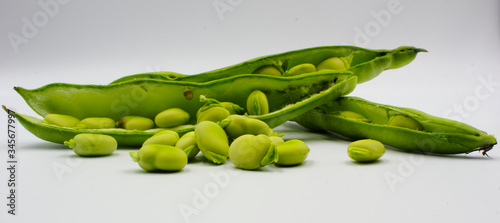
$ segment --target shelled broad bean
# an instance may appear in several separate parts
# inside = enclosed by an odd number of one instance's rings
[[[117,148],[117,144],[116,140],[112,137],[107,135],[97,134],[77,134],[74,138],[64,142],[65,145],[72,149],[77,155],[84,156],[103,156],[112,154]]]

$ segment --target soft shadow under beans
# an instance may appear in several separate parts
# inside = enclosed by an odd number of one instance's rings
[[[68,146],[61,144],[46,142],[41,142],[37,143],[33,143],[25,144],[21,144],[23,150],[65,150],[69,149]]]
[[[487,156],[483,155],[479,152],[473,152],[466,154],[444,154],[426,153],[417,151],[413,151],[413,152],[400,149],[390,146],[385,145],[387,150],[389,150],[393,151],[397,153],[406,154],[418,155],[429,156],[444,158],[455,159],[470,159],[485,160],[492,159],[493,161],[492,157]]]

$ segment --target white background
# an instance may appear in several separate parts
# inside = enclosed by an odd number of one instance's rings
[[[414,1],[408,0],[354,1],[251,1],[247,0],[173,1],[62,1],[49,0],[27,1],[0,0],[0,102],[25,114],[36,115],[12,88],[16,86],[35,88],[54,82],[90,84],[106,84],[124,75],[160,70],[191,74],[207,71],[238,63],[256,57],[309,47],[346,44],[376,49],[391,49],[405,44],[428,49],[406,67],[385,72],[372,81],[359,85],[352,94],[375,102],[419,109],[430,114],[462,121],[496,136],[500,136],[498,115],[500,111],[500,3],[496,1]],[[2,114],[0,124],[0,168],[0,222],[296,222],[497,222],[500,217],[500,151],[496,148],[489,152],[490,159],[477,153],[452,156],[435,156],[404,153],[390,147],[380,161],[369,165],[360,165],[351,161],[345,152],[348,142],[327,134],[313,134],[289,122],[276,130],[287,134],[286,139],[297,138],[304,140],[312,150],[304,165],[291,168],[266,167],[259,171],[244,171],[235,169],[230,162],[220,166],[211,165],[200,157],[181,172],[173,174],[147,174],[128,155],[129,149],[120,149],[113,156],[100,158],[79,158],[64,146],[43,141],[35,137],[18,124],[17,216],[7,215],[7,114]],[[388,181],[388,176],[401,181]],[[181,214],[189,208],[191,214]],[[16,36],[18,42],[10,40]]]

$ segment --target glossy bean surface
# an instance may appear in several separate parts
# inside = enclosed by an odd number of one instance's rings
[[[156,133],[145,141],[142,146],[146,145],[151,144],[160,144],[164,145],[175,146],[179,139],[179,134],[176,132],[172,130],[164,130],[157,133]]]
[[[182,170],[186,165],[188,160],[186,153],[182,150],[173,146],[164,145],[156,144],[152,144],[141,147],[138,151],[130,152],[130,156],[132,157],[133,161],[138,163],[141,168],[147,171],[161,171],[174,172]]]
[[[293,139],[285,142],[277,146],[278,159],[276,163],[276,164],[284,166],[291,166],[301,164],[306,159],[308,155],[310,150],[308,146],[302,141],[297,139]]]
[[[186,154],[188,156],[188,160],[192,160],[200,151],[196,141],[195,133],[196,132],[192,131],[185,134],[179,139],[175,145],[175,147],[182,149]]]
[[[114,128],[116,125],[115,121],[113,119],[105,117],[90,117],[82,120],[80,122],[77,126],[81,128],[96,129],[101,129]]]
[[[276,149],[274,145],[271,141],[268,136],[264,135],[243,135],[235,139],[231,144],[229,148],[229,158],[233,164],[237,167],[242,169],[253,170],[267,165],[277,161],[278,159],[278,155]]]
[[[190,119],[190,114],[183,110],[179,108],[170,108],[161,112],[155,116],[154,121],[156,125],[156,126],[164,128],[169,128],[178,126],[183,125],[188,123]]]
[[[55,125],[61,127],[76,127],[80,122],[80,120],[79,119],[69,115],[57,114],[48,114],[44,117],[43,121],[46,123]]]
[[[127,130],[145,130],[152,129],[156,126],[153,120],[149,118],[140,116],[126,116],[121,119],[120,120],[117,124],[118,127],[123,128]]]
[[[224,130],[220,125],[210,121],[204,121],[197,124],[195,131],[196,142],[200,150],[205,157],[209,160],[216,164],[223,164],[228,157],[229,143],[228,138]]]
[[[247,113],[250,115],[263,115],[269,113],[269,105],[266,94],[263,92],[259,90],[255,90],[248,96],[246,105],[247,107]]]
[[[112,137],[107,135],[97,134],[77,134],[74,138],[64,142],[64,144],[70,147],[77,155],[82,156],[103,156],[112,154],[117,148],[117,141]]]
[[[360,140],[350,143],[347,149],[348,156],[352,159],[358,162],[372,162],[377,160],[381,157],[382,157],[385,152],[385,146],[380,142],[376,140],[366,139],[362,140]]]

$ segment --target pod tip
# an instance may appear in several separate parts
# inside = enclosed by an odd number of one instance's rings
[[[429,52],[425,49],[421,48],[416,48],[416,51],[419,52]]]
[[[492,147],[497,144],[496,143],[494,144],[488,144],[472,151],[467,153],[467,154],[475,151],[479,151],[483,156],[485,156],[489,157],[487,153],[489,151],[494,148]]]
[[[15,112],[12,110],[8,108],[4,105],[2,105],[3,110],[4,110],[9,114],[15,115]]]

